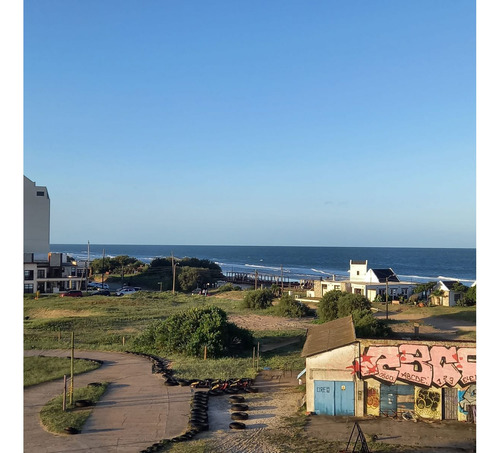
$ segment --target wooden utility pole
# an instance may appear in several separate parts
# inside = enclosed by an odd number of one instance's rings
[[[172,290],[172,294],[175,294],[175,285],[176,273],[176,269],[175,271],[176,266],[174,262],[174,258],[173,251],[171,256],[172,270],[173,275]]]
[[[102,274],[102,282],[101,289],[104,289],[104,280],[105,264],[105,249],[103,249],[103,253]]]
[[[258,288],[258,273],[256,269],[255,271],[255,290],[259,289]]]

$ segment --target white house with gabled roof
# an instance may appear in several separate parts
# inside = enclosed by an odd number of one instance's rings
[[[396,274],[391,268],[375,269],[368,269],[368,260],[350,260],[349,279],[338,279],[334,276],[332,279],[315,281],[314,292],[314,297],[321,298],[326,292],[334,290],[363,295],[373,302],[377,297],[385,299],[387,292],[389,301],[401,297],[408,298],[413,292],[413,287],[417,284],[410,282],[406,282],[400,281]]]

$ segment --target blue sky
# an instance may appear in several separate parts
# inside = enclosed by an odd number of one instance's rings
[[[362,246],[468,247],[476,246],[476,31],[475,4],[472,0],[367,1],[112,1],[24,0],[24,175],[48,189],[51,199],[51,243],[190,244]]]

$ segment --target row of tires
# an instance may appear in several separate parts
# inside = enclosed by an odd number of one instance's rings
[[[209,396],[207,392],[201,392],[201,391],[194,394],[191,401],[191,409],[189,422],[187,431],[181,435],[168,439],[164,439],[148,447],[139,453],[159,452],[164,451],[169,444],[181,442],[192,439],[199,433],[209,429],[208,420],[208,402]]]
[[[164,451],[168,444],[190,440],[199,433],[209,429],[208,416],[208,402],[210,397],[231,394],[229,398],[231,402],[231,419],[233,420],[229,425],[229,429],[245,429],[246,425],[240,420],[248,420],[248,414],[244,411],[248,410],[248,406],[244,402],[244,397],[236,394],[240,392],[251,393],[255,393],[259,390],[252,386],[253,380],[249,378],[237,379],[224,381],[208,379],[202,380],[191,380],[174,378],[172,370],[168,369],[168,361],[157,356],[141,353],[132,353],[146,357],[153,362],[152,373],[160,373],[165,379],[165,385],[170,386],[190,386],[193,388],[208,388],[208,391],[199,391],[194,392],[191,403],[191,408],[188,426],[188,430],[183,434],[170,439],[164,439],[144,449],[139,453],[159,452]]]
[[[243,396],[234,395],[229,397],[231,404],[230,410],[231,412],[231,419],[233,420],[229,425],[229,429],[237,430],[246,429],[246,424],[241,421],[248,419],[248,407]]]

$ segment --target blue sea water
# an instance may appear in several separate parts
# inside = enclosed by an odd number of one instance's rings
[[[262,274],[281,275],[282,267],[284,279],[293,280],[329,278],[333,275],[348,277],[349,260],[368,260],[368,268],[392,268],[402,281],[425,282],[435,280],[459,280],[465,284],[472,284],[476,279],[476,248],[410,248],[388,247],[313,247],[291,246],[221,246],[155,245],[79,244],[51,244],[51,252],[67,253],[78,260],[86,260],[90,248],[90,260],[102,258],[103,254],[108,257],[127,255],[148,263],[158,257],[169,257],[173,254],[176,258],[193,257],[210,260],[219,264],[224,272],[246,272],[251,273],[257,271]]]

